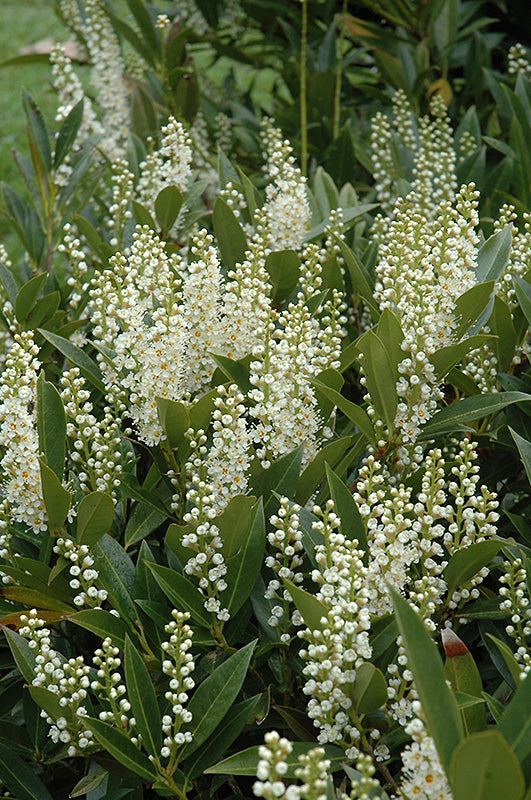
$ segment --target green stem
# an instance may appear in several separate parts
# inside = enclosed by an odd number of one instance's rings
[[[300,84],[300,113],[301,135],[301,149],[302,175],[307,176],[308,154],[307,125],[307,47],[308,25],[308,0],[302,0],[302,19],[301,42]]]
[[[344,32],[344,27],[340,26],[338,45],[337,66],[335,87],[334,102],[333,140],[338,138],[340,126],[341,100],[341,92],[343,65],[343,54]],[[346,16],[348,4],[348,0],[344,0],[343,5],[342,14]]]

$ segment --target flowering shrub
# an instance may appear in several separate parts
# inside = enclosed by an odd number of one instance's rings
[[[454,127],[443,84],[419,115],[414,94],[400,90],[368,120],[361,159],[373,179],[340,185],[316,162],[304,176],[292,146],[270,116],[246,130],[250,156],[242,169],[231,148],[238,118],[216,115],[216,133],[203,115],[189,53],[200,37],[221,46],[225,30],[245,26],[245,7],[194,2],[160,15],[142,2],[128,2],[133,20],[121,20],[103,0],[88,0],[83,6],[64,0],[59,8],[90,60],[94,93],[89,100],[61,45],[49,57],[59,102],[53,133],[32,98],[24,97],[32,162],[21,162],[29,198],[4,185],[4,205],[24,253],[19,259],[0,249],[2,324],[0,390],[0,622],[4,633],[0,695],[0,780],[9,796],[24,798],[212,797],[333,798],[522,800],[529,795],[531,743],[528,715],[531,686],[529,344],[531,313],[528,203],[524,192],[504,205],[494,196],[503,172],[516,193],[524,191],[526,163],[517,126],[507,143],[469,111]],[[522,45],[510,51],[507,75],[489,75],[491,95],[519,111],[518,125],[528,132],[530,71]],[[337,45],[342,58],[349,51],[343,29]]]

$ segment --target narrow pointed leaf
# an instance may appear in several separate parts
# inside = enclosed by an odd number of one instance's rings
[[[41,373],[37,382],[37,424],[39,440],[39,445],[45,457],[47,465],[57,475],[59,482],[63,479],[66,447],[66,419],[64,407],[59,393],[53,384],[44,380],[44,373]]]
[[[93,732],[98,742],[118,761],[128,769],[146,780],[153,782],[157,776],[156,769],[148,758],[130,740],[124,733],[99,720],[91,718],[84,718],[84,725]]]
[[[110,531],[114,517],[114,503],[111,495],[98,491],[92,492],[84,497],[79,504],[77,516],[77,527],[76,540],[77,544],[85,544],[91,546],[95,544],[106,534]]]
[[[128,698],[131,704],[132,712],[136,722],[136,727],[141,736],[145,747],[151,755],[158,757],[162,746],[162,721],[152,680],[146,667],[141,657],[128,636],[126,636],[125,647],[125,673]]]
[[[211,622],[211,615],[204,609],[204,597],[194,585],[182,575],[172,569],[154,564],[148,563],[147,565],[151,571],[160,587],[169,599],[175,608],[188,613],[201,625],[210,628]]]

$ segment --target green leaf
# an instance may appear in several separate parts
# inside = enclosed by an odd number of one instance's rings
[[[99,720],[85,716],[83,724],[92,731],[98,741],[109,754],[128,769],[137,774],[142,778],[152,782],[157,778],[157,773],[153,764],[130,740],[124,733]]]
[[[186,431],[190,428],[190,418],[186,407],[184,403],[164,398],[157,397],[156,400],[159,420],[167,439],[172,450],[187,442],[185,435]]]
[[[142,737],[143,745],[152,756],[159,757],[162,744],[162,722],[152,679],[140,655],[131,642],[130,638],[126,634],[125,649],[125,673],[127,689],[127,696],[131,704],[132,713],[136,721],[136,728]]]
[[[325,476],[325,470],[328,464],[336,466],[353,442],[353,436],[348,436],[333,440],[323,447],[305,469],[299,479],[295,501],[301,505],[305,505],[322,481]]]
[[[414,683],[421,702],[429,733],[433,738],[445,772],[450,776],[450,764],[453,751],[463,738],[463,725],[456,701],[446,683],[441,658],[422,621],[406,600],[390,587],[389,590],[393,603],[399,631],[402,636],[409,664],[414,676]]]
[[[8,297],[13,306],[15,305],[17,295],[19,290],[11,272],[1,261],[0,263],[0,280],[1,280]]]
[[[249,489],[255,496],[264,498],[264,513],[269,516],[271,507],[277,503],[274,493],[292,497],[295,491],[299,477],[304,445],[300,445],[299,447],[283,456],[272,464],[269,468],[254,478]]]
[[[14,753],[10,747],[2,742],[0,742],[0,780],[5,786],[16,800],[54,800],[43,783],[20,757]]]
[[[504,713],[499,724],[499,730],[511,747],[522,768],[527,779],[531,779],[531,716],[529,712],[531,705],[531,678],[529,673],[524,680],[518,682],[518,689]]]
[[[262,497],[253,509],[251,518],[250,531],[237,555],[228,561],[226,577],[227,588],[222,596],[222,603],[226,604],[232,616],[236,614],[251,593],[262,566],[264,557],[266,541],[265,522]]]
[[[511,649],[505,642],[492,634],[487,632],[487,636],[494,644],[501,655],[506,666],[516,686],[520,683],[520,677],[522,670],[521,666],[517,662]]]
[[[231,656],[218,667],[199,685],[187,706],[192,715],[192,720],[190,727],[193,739],[183,750],[182,757],[187,758],[202,745],[229,711],[244,682],[257,640],[253,640]]]
[[[71,149],[76,139],[83,117],[83,111],[84,103],[83,98],[75,105],[74,105],[63,122],[57,135],[53,160],[53,164],[55,171],[60,166]]]
[[[333,500],[335,513],[340,517],[341,523],[340,528],[341,532],[349,541],[358,540],[359,549],[363,551],[363,560],[366,566],[368,564],[369,550],[366,529],[356,503],[350,491],[343,481],[335,474],[328,464],[326,466],[326,475],[330,492],[331,499]]]
[[[107,590],[109,599],[113,607],[117,609],[125,621],[133,622],[137,617],[137,612],[133,601],[134,593],[134,581],[135,569],[130,559],[118,542],[106,533],[101,539],[92,546],[91,553],[95,560],[95,566],[99,573],[99,583]]]
[[[312,385],[328,398],[344,413],[347,418],[351,420],[372,444],[376,444],[376,439],[373,425],[367,413],[359,406],[350,401],[334,389],[316,380],[311,380]]]
[[[246,776],[255,777],[259,758],[259,744],[238,752],[204,771],[205,774],[212,774]],[[299,756],[316,747],[316,742],[294,742],[292,752],[285,757],[288,768],[285,778],[296,779],[295,770],[301,766]],[[332,769],[336,768],[345,758],[344,750],[334,745],[325,745],[325,759],[332,761]]]
[[[212,221],[214,232],[222,258],[223,263],[226,269],[233,269],[237,263],[242,263],[245,257],[245,253],[247,249],[247,242],[245,234],[233,211],[223,199],[218,196],[215,201]]]
[[[85,544],[91,547],[99,541],[104,535],[110,531],[114,517],[114,503],[112,497],[108,494],[98,491],[89,494],[83,497],[78,507],[76,539],[77,544]]]
[[[523,466],[524,466],[528,479],[531,484],[531,443],[518,434],[518,433],[509,427],[509,430],[517,446]]]
[[[455,430],[457,426],[494,414],[512,403],[519,403],[531,400],[531,395],[516,391],[498,393],[484,394],[466,398],[453,403],[435,414],[422,428],[422,440],[432,438]]]
[[[521,310],[522,310],[529,325],[531,325],[531,284],[516,274],[512,274],[512,278],[513,284]]]
[[[494,280],[498,280],[509,262],[513,233],[513,224],[508,224],[501,230],[491,235],[487,241],[482,245],[478,253],[476,273],[477,283],[479,284]]]
[[[455,344],[444,347],[438,350],[430,356],[430,361],[434,368],[437,379],[442,380],[451,369],[457,364],[461,363],[470,351],[487,344],[493,345],[497,341],[495,336],[481,334],[477,334]]]
[[[404,335],[397,317],[390,309],[386,308],[382,313],[379,320],[376,331],[377,335],[382,342],[390,358],[396,383],[398,380],[398,364],[407,356],[401,346]]]
[[[252,388],[249,378],[249,367],[240,360],[236,361],[225,356],[212,353],[210,355],[226,378],[237,384],[244,394],[247,394]]]
[[[396,385],[395,372],[389,354],[382,341],[373,331],[369,329],[357,342],[358,349],[363,355],[362,367],[366,382],[366,387],[370,395],[371,400],[379,415],[385,422],[390,432],[394,429],[394,422],[396,415],[398,400]]]
[[[37,425],[40,449],[44,454],[47,466],[56,474],[59,481],[63,478],[66,447],[66,418],[63,403],[58,391],[52,383],[46,381],[42,372],[37,380]]]
[[[271,294],[271,299],[273,306],[277,306],[284,300],[290,296],[296,287],[299,281],[301,265],[300,259],[297,253],[292,250],[282,250],[269,253],[265,262],[265,268],[268,273],[270,282],[272,287]]]
[[[102,639],[110,637],[115,645],[123,649],[126,635],[130,631],[124,620],[105,610],[101,609],[86,609],[69,615],[68,620],[81,627],[92,632]]]
[[[230,559],[244,547],[250,531],[251,523],[256,517],[256,508],[253,514],[253,509],[257,503],[257,497],[245,495],[235,495],[231,499],[222,513],[216,517],[216,525],[223,543],[223,552],[226,560]],[[179,527],[171,525],[168,531],[168,535],[172,527]]]
[[[23,104],[28,124],[28,135],[30,140],[30,144],[33,143],[40,156],[45,169],[49,172],[52,162],[49,138],[44,119],[40,110],[31,96],[24,90],[23,93]]]
[[[517,758],[498,730],[490,730],[471,735],[456,747],[451,765],[450,780],[454,800],[521,800],[525,787],[524,779]]]
[[[36,302],[33,308],[30,312],[24,324],[25,329],[30,330],[34,330],[51,321],[59,308],[61,296],[59,291],[54,291],[46,295]]]
[[[481,283],[474,286],[463,294],[457,299],[454,311],[454,315],[457,321],[457,325],[453,333],[456,340],[459,340],[467,334],[472,326],[488,308],[495,289],[495,282],[492,280],[486,283]]]
[[[493,310],[488,322],[492,334],[496,336],[493,349],[497,357],[499,371],[504,372],[510,367],[514,354],[516,342],[516,333],[514,328],[512,314],[510,309],[506,302],[499,297],[495,295]]]
[[[297,586],[287,579],[283,581],[295,605],[303,618],[306,625],[311,631],[317,630],[322,631],[328,623],[328,608],[316,596]],[[324,617],[326,622],[321,622]]]
[[[337,392],[340,392],[344,384],[344,379],[340,372],[334,369],[330,368],[320,372],[316,375],[315,380],[333,389]],[[335,403],[329,398],[322,394],[318,387],[314,383],[315,394],[318,408],[321,419],[326,423],[335,408]]]
[[[387,687],[386,681],[382,672],[369,662],[364,662],[356,671],[356,677],[351,692],[352,701],[355,709],[358,714],[367,714],[376,711],[386,703],[388,698]]]
[[[133,211],[136,223],[142,226],[146,226],[152,230],[157,231],[157,225],[148,209],[137,201],[133,200],[132,203]]]
[[[62,529],[69,511],[72,497],[68,491],[63,487],[55,472],[40,459],[40,472],[43,497],[50,526],[55,529]]]
[[[126,550],[146,537],[159,527],[167,518],[163,511],[159,511],[147,506],[141,502],[137,502],[127,522],[124,537],[124,547]]]
[[[45,272],[37,275],[24,284],[18,293],[15,303],[15,316],[18,322],[24,324],[35,304],[38,296],[47,278],[47,273]]]
[[[174,607],[183,612],[187,612],[200,624],[210,629],[211,623],[211,615],[204,609],[204,597],[194,585],[182,575],[173,569],[149,563],[147,565],[151,571],[160,587]]]
[[[101,372],[97,364],[80,348],[68,340],[56,334],[39,327],[38,332],[66,357],[70,361],[79,368],[83,375],[100,391],[104,393],[105,389]]]
[[[59,697],[51,691],[43,686],[30,686],[29,689],[32,698],[39,707],[45,710],[48,715],[54,720],[64,717],[71,723],[73,719],[73,714],[71,708],[67,706],[65,707],[61,706],[59,702]]]
[[[362,266],[358,261],[354,253],[340,238],[333,234],[332,238],[340,250],[343,257],[350,276],[354,295],[361,296],[370,309],[373,320],[377,321],[380,315],[378,308],[374,300],[373,290],[368,275]]]
[[[444,666],[444,676],[450,682],[454,691],[480,700],[483,705],[461,708],[464,726],[467,734],[477,731],[484,730],[487,726],[487,719],[482,696],[483,687],[479,671],[472,655],[466,646],[451,628],[443,628],[442,633],[442,640],[446,655],[446,660]]]
[[[28,641],[18,633],[2,626],[3,631],[5,635],[16,664],[27,683],[31,684],[35,676],[35,661],[36,653],[29,645]]]
[[[214,763],[222,756],[241,733],[260,701],[262,695],[256,695],[232,706],[229,713],[209,738],[205,741],[203,746],[196,752],[195,756],[191,757],[181,764],[182,771],[190,779],[194,779],[203,773],[205,769]]]
[[[342,221],[345,226],[352,227],[347,223],[352,223],[354,220],[358,219],[377,207],[378,204],[365,204],[354,208],[342,209]],[[308,242],[320,237],[330,228],[329,215],[330,209],[326,210],[322,208],[327,218],[311,229],[304,237],[304,241]],[[336,202],[333,207],[336,208],[338,207]]]
[[[153,22],[145,3],[141,0],[126,0],[128,6],[136,21],[138,29],[142,36],[154,59],[160,55],[160,45],[159,36]]]
[[[69,794],[69,798],[74,798],[83,796],[98,788],[109,773],[103,768],[98,768],[89,772],[82,778],[78,782]]]
[[[501,539],[489,539],[460,549],[454,552],[444,570],[444,578],[447,584],[448,598],[451,598],[456,589],[461,588],[485,566],[489,564],[504,544]]]
[[[164,187],[158,194],[154,204],[156,217],[162,232],[163,239],[169,233],[176,220],[183,203],[183,196],[177,187],[173,185],[169,185]]]

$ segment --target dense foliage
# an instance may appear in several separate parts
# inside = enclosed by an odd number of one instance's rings
[[[45,120],[35,99],[23,93],[28,142],[13,154],[22,177],[18,186],[2,185],[3,209],[14,236],[0,246],[0,625],[0,780],[5,796],[18,800],[198,798],[530,800],[531,794],[531,371],[531,157],[531,66],[525,47],[506,33],[504,4],[464,0],[276,2],[188,0],[155,7],[143,0],[128,0],[125,13],[104,0],[58,0],[57,11],[76,39],[77,64],[60,43],[45,58],[57,99],[56,120]]]

